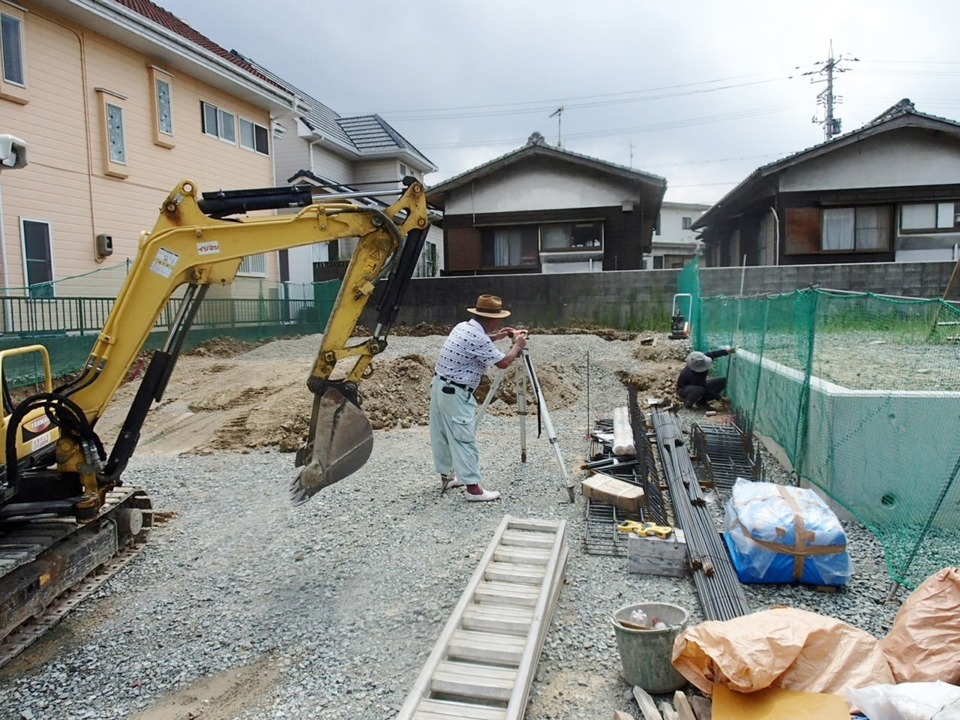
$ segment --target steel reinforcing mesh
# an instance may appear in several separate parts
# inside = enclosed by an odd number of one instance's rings
[[[711,373],[728,378],[727,393],[733,405],[745,411],[756,431],[780,445],[795,470],[860,519],[882,541],[890,578],[913,588],[935,571],[960,563],[960,359],[960,311],[939,300],[911,300],[808,288],[787,294],[748,298],[712,297],[699,299],[699,323],[694,330],[694,346],[701,351],[731,345],[739,350],[733,357],[716,360]]]

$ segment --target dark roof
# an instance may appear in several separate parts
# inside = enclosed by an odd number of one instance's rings
[[[732,204],[762,179],[804,162],[856,143],[880,133],[904,127],[919,127],[939,130],[948,129],[960,133],[960,122],[945,118],[917,111],[910,99],[903,99],[886,110],[874,119],[857,129],[787,156],[756,169],[692,224],[692,229],[699,229],[709,225],[710,219],[719,216],[726,207]]]
[[[149,0],[113,0],[120,5],[137,13],[147,19],[182,37],[242,69],[248,73],[278,88],[284,87],[260,71],[241,56],[225,49],[191,27],[173,14]]]
[[[428,196],[432,202],[448,192],[514,164],[531,156],[551,157],[618,176],[624,179],[655,185],[665,192],[667,183],[665,178],[638,170],[552,146],[539,142],[532,142],[520,148],[451,178],[428,189]]]

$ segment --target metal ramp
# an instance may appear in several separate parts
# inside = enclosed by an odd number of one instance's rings
[[[566,522],[516,518],[506,515],[501,523],[398,715],[396,720],[520,720],[524,715],[535,670],[560,592],[568,551],[564,543]]]

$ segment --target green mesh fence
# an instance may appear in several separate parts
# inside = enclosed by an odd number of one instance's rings
[[[810,289],[783,295],[745,298],[711,297],[700,300],[699,327],[695,327],[695,347],[703,350],[731,344],[738,348],[737,354],[716,364],[715,372],[728,375],[728,396],[753,422],[754,430],[780,444],[798,474],[811,482],[860,519],[883,543],[889,573],[894,580],[913,588],[937,569],[960,564],[960,360],[960,311],[938,300],[914,300]]]

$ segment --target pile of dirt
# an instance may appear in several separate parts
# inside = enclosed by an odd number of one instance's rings
[[[190,349],[183,352],[184,356],[227,358],[243,354],[253,349],[273,340],[273,338],[252,342],[246,342],[227,336],[218,336],[202,342]]]
[[[665,340],[665,336],[643,334],[636,342],[631,354],[638,362],[638,368],[617,371],[616,376],[625,386],[635,386],[639,392],[647,397],[668,398],[674,396],[676,380],[685,363],[686,356],[690,351],[689,343]],[[644,343],[644,339],[649,341],[652,336],[652,342]]]

